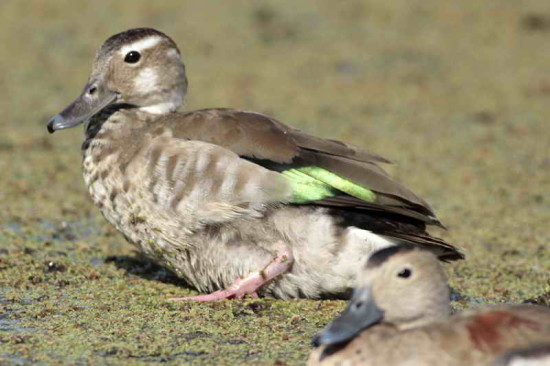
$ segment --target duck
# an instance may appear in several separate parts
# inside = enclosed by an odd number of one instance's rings
[[[84,180],[92,200],[107,220],[146,257],[172,271],[202,295],[171,299],[206,301],[259,296],[283,299],[306,298],[349,298],[361,265],[377,249],[398,244],[430,248],[443,261],[463,259],[462,250],[426,232],[428,225],[443,226],[427,202],[392,178],[379,164],[390,162],[377,154],[335,140],[318,138],[259,113],[231,108],[212,108],[193,111],[179,111],[187,92],[188,82],[181,52],[174,41],[164,33],[150,28],[135,28],[113,35],[104,42],[96,53],[89,78],[79,97],[46,124],[50,133],[83,124],[82,163]]]
[[[308,365],[421,365],[425,366],[488,365],[500,355],[517,348],[524,348],[550,341],[550,308],[536,305],[498,305],[473,308],[451,316],[450,293],[445,272],[433,253],[420,248],[393,246],[376,251],[368,260],[358,278],[358,284],[346,309],[314,338],[313,343],[316,347],[310,354]]]

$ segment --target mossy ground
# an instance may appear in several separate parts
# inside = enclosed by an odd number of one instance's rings
[[[536,301],[547,304],[550,290],[550,202],[548,196],[550,189],[550,4],[547,0],[513,1],[496,0],[448,2],[434,0],[386,1],[199,1],[195,2],[109,1],[77,2],[32,0],[0,2],[0,67],[0,108],[2,112],[0,142],[0,364],[153,364],[157,363],[238,364],[295,364],[305,361],[312,336],[345,306],[344,301],[294,301],[248,300],[205,304],[165,302],[165,298],[192,293],[168,272],[139,258],[117,232],[104,222],[88,198],[81,178],[79,147],[82,132],[76,129],[47,136],[45,122],[73,99],[85,83],[95,49],[112,33],[136,26],[153,26],[174,37],[184,55],[191,85],[187,108],[229,106],[260,111],[318,135],[359,144],[399,163],[387,168],[401,181],[429,200],[450,230],[436,233],[464,248],[468,260],[447,266],[458,308],[480,303]]]

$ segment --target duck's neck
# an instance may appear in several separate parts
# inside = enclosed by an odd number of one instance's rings
[[[409,317],[400,321],[395,321],[394,324],[396,326],[401,330],[411,329],[421,327],[449,318],[450,314],[450,303],[447,296],[442,296],[436,301],[431,301],[427,306],[422,306],[422,310],[417,313],[415,317]]]
[[[135,109],[113,106],[112,108],[108,108],[93,116],[86,125],[84,141],[82,145],[84,175],[87,184],[90,185],[95,179],[98,173],[109,174],[117,172],[124,174],[125,168],[137,153],[146,135],[143,131],[155,116]]]
[[[132,209],[131,204],[135,199],[120,200],[120,196],[133,197],[128,193],[134,186],[132,180],[136,173],[129,168],[135,159],[140,159],[140,153],[151,134],[144,131],[155,121],[154,116],[136,109],[118,108],[103,111],[92,117],[86,126],[84,143],[82,144],[83,162],[82,160],[84,180],[94,203],[99,207],[106,218],[127,236],[133,235],[133,231],[124,226],[128,221]],[[141,164],[138,160],[137,165]]]
[[[430,325],[431,324],[448,318],[448,315],[439,314],[435,314],[430,316],[423,316],[419,318],[415,319],[410,319],[405,322],[397,322],[393,324],[400,330],[405,330],[418,328]]]
[[[83,150],[87,149],[86,142],[98,138],[105,137],[106,132],[115,129],[115,124],[119,124],[122,116],[127,116],[135,112],[135,109],[124,105],[114,105],[108,107],[91,117],[89,121],[85,125],[85,136]]]

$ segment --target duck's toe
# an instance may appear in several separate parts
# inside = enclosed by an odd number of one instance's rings
[[[253,298],[258,298],[257,290],[276,277],[286,272],[291,268],[293,261],[293,257],[292,252],[289,247],[285,245],[277,244],[277,246],[281,248],[277,253],[276,257],[262,269],[251,273],[246,277],[237,279],[229,288],[222,290],[216,291],[210,294],[178,298],[170,298],[169,301],[214,301],[226,299],[242,298],[248,295]]]

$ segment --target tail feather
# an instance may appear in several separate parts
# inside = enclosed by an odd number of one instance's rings
[[[434,237],[426,233],[422,234],[414,233],[390,232],[383,235],[402,241],[404,245],[408,245],[420,247],[431,251],[441,260],[446,262],[465,258],[464,254],[459,249],[440,238]]]

